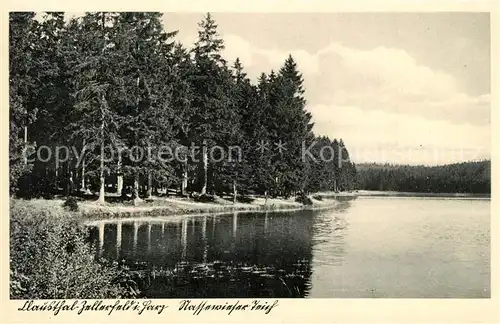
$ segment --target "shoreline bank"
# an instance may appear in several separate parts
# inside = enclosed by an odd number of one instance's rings
[[[102,223],[127,222],[140,221],[152,223],[156,221],[161,223],[168,219],[171,220],[186,217],[218,216],[237,213],[239,215],[253,213],[268,213],[277,212],[281,213],[308,210],[314,211],[333,208],[337,207],[339,202],[333,200],[331,203],[323,205],[307,206],[292,208],[277,208],[269,209],[265,208],[255,209],[226,210],[217,212],[213,211],[209,212],[175,214],[155,214],[156,216],[141,215],[140,213],[133,214],[129,217],[121,217],[98,219],[88,219],[84,220],[84,224],[88,226],[95,226]]]
[[[285,199],[269,198],[266,205],[265,198],[253,198],[252,202],[244,203],[239,202],[235,203],[219,198],[214,202],[207,203],[201,202],[197,202],[189,198],[167,197],[156,197],[153,199],[145,201],[135,207],[131,202],[109,203],[102,205],[90,200],[78,201],[78,211],[69,212],[73,217],[82,219],[85,223],[96,221],[100,221],[120,219],[174,217],[206,215],[216,215],[237,212],[243,213],[260,212],[311,210],[325,209],[335,207],[338,203],[337,199],[324,197],[320,200],[310,197],[312,204],[308,206],[296,201],[294,198]],[[29,200],[17,199],[12,199],[11,204],[21,205],[33,210],[54,210],[65,211],[63,206],[65,199],[33,199]]]
[[[352,193],[358,197],[424,197],[447,198],[486,198],[491,199],[491,194],[464,193],[438,193],[416,192],[408,192],[386,191],[377,191],[363,190],[359,190]]]
[[[134,205],[132,201],[118,202],[109,202],[103,205],[99,204],[94,200],[78,200],[78,211],[68,212],[69,214],[86,222],[119,219],[143,218],[173,217],[207,215],[217,215],[238,212],[242,213],[259,212],[315,210],[335,207],[339,202],[358,198],[397,197],[403,198],[408,197],[466,199],[491,199],[491,195],[483,194],[437,193],[421,193],[359,190],[351,192],[323,192],[310,195],[311,205],[305,205],[296,201],[294,197],[286,199],[282,198],[268,198],[267,205],[264,197],[251,197],[248,202],[234,202],[219,197],[213,202],[196,202],[193,198],[170,197],[157,197],[147,200],[143,200],[139,205]],[[35,211],[44,210],[54,210],[65,211],[63,205],[66,199],[62,198],[52,199],[33,199],[29,200],[19,199],[11,199],[12,203],[30,208]]]
[[[373,197],[382,196],[391,196],[414,197],[430,197],[471,198],[491,198],[491,194],[485,193],[454,193],[420,192],[391,191],[367,190],[356,190],[348,192],[322,192],[313,195],[316,196],[321,196],[324,198],[349,197],[362,197],[375,196]]]

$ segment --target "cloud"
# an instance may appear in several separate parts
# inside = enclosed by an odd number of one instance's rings
[[[341,66],[345,73],[352,73],[362,77],[378,81],[378,87],[386,91],[392,91],[400,96],[425,96],[428,98],[437,99],[452,94],[456,93],[456,89],[455,80],[451,76],[439,71],[435,71],[425,66],[419,65],[413,57],[403,50],[399,49],[380,47],[369,50],[361,50],[351,49],[335,43],[319,51],[319,55],[337,54],[341,60]]]
[[[248,75],[254,80],[263,72],[279,69],[290,53],[296,60],[299,70],[304,76],[308,109],[312,113],[315,124],[315,132],[337,138],[342,137],[350,149],[357,152],[358,162],[371,160],[381,162],[390,161],[404,163],[445,163],[489,157],[490,145],[490,94],[473,96],[460,89],[460,83],[451,75],[421,64],[405,50],[380,46],[372,49],[353,49],[338,43],[332,43],[313,54],[299,48],[286,51],[274,48],[261,48],[234,34],[224,34],[225,48],[224,57],[231,62],[240,57]],[[366,153],[374,149],[378,152],[371,155]]]
[[[322,72],[318,75],[308,75],[311,79],[313,84],[331,85],[332,90],[324,93],[323,97],[320,101],[324,103],[332,103],[340,105],[356,105],[367,110],[383,109],[387,111],[402,112],[413,115],[424,116],[428,119],[441,119],[460,123],[465,121],[478,125],[490,125],[490,99],[488,94],[480,96],[471,96],[460,90],[455,78],[449,74],[418,64],[416,60],[403,50],[380,47],[369,50],[363,50],[351,49],[338,44],[332,44],[320,51],[317,56],[321,60]]]
[[[194,34],[186,34],[179,31],[177,35],[176,36],[176,40],[182,44],[185,48],[191,49],[194,45],[197,40],[197,36]]]
[[[283,64],[288,55],[292,55],[300,67],[300,71],[305,74],[316,74],[319,70],[319,62],[315,56],[302,49],[297,49],[285,52],[276,49],[268,48],[259,48],[254,46],[242,37],[232,34],[224,34],[223,37],[225,45],[225,49],[223,55],[227,61],[232,62],[239,57],[242,61],[244,65],[249,71],[249,75],[255,78],[262,72],[268,73],[271,69],[278,70]]]
[[[332,43],[312,54],[300,49],[284,51],[256,47],[237,35],[228,34],[224,35],[226,45],[225,56],[231,62],[240,56],[251,77],[255,78],[262,72],[279,69],[288,55],[292,54],[305,78],[305,86],[308,92],[307,100],[313,104],[355,105],[368,110],[378,109],[424,116],[430,119],[452,119],[458,122],[466,121],[480,125],[490,125],[490,102],[489,95],[471,96],[460,90],[455,78],[447,73],[419,64],[416,59],[401,49],[382,47],[366,50],[352,49],[337,43]]]
[[[450,163],[467,160],[475,160],[489,157],[490,147],[490,136],[489,129],[476,125],[464,124],[456,124],[442,120],[429,120],[425,118],[407,114],[390,112],[382,110],[364,110],[358,107],[344,106],[315,105],[308,108],[314,119],[316,133],[334,138],[342,138],[350,150],[353,160],[357,162],[364,162],[368,161],[419,164],[425,163],[436,164]]]
[[[251,46],[249,42],[238,36],[230,34],[224,36],[225,49],[224,50],[224,58],[230,62],[234,62],[238,56],[242,62],[244,62],[245,66],[252,66],[253,62],[253,51]]]

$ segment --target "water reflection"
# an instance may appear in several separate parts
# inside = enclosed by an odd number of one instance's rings
[[[315,254],[315,261],[320,264],[326,264],[340,266],[344,260],[346,252],[345,246],[348,233],[348,222],[345,214],[350,205],[350,202],[342,202],[336,209],[335,213],[328,211],[321,211],[316,214],[313,231],[314,235],[312,242],[313,247],[313,251]]]
[[[301,211],[299,212],[234,213],[229,215],[144,219],[94,223],[91,229],[91,237],[97,249],[98,255],[106,258],[124,260],[132,269],[164,273],[165,277],[157,276],[149,286],[144,288],[147,295],[155,298],[182,297],[306,297],[311,289],[313,246],[319,242],[313,238],[319,233],[321,237],[328,233],[339,238],[331,253],[343,254],[342,237],[347,224],[326,212]],[[339,212],[348,207],[347,203],[342,203]]]
[[[145,296],[153,298],[176,298],[217,297],[221,298],[298,297],[361,297],[365,298],[382,297],[435,297],[490,297],[489,202],[453,200],[391,199],[382,198],[340,202],[335,209],[281,213],[239,213],[215,216],[148,218],[133,220],[118,220],[91,224],[91,238],[99,256],[114,260],[122,260],[130,266],[132,279],[137,279]]]

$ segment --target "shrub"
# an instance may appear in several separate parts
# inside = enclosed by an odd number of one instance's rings
[[[55,197],[55,195],[51,192],[46,192],[44,193],[40,196],[44,199],[49,200],[53,200]]]
[[[88,234],[84,226],[80,223],[72,219],[70,214],[56,210],[51,210],[42,208],[36,209],[29,205],[23,207],[21,203],[11,203],[10,242],[10,267],[11,271],[10,294],[12,299],[54,299],[77,298],[95,299],[100,298],[119,298],[127,296],[127,292],[119,283],[122,274],[116,265],[105,266],[94,259],[95,252],[85,241]]]
[[[202,194],[204,195],[195,196],[193,197],[194,201],[198,202],[207,203],[212,203],[216,201],[216,196],[207,194]]]
[[[295,201],[303,204],[304,205],[308,206],[313,204],[312,200],[304,193],[299,193],[296,198]]]
[[[252,203],[255,199],[251,197],[247,196],[239,195],[241,196],[237,196],[237,201],[241,203]]]
[[[64,202],[63,206],[66,210],[73,211],[78,211],[78,206],[77,199],[74,197],[68,197],[68,199]]]
[[[312,197],[316,200],[321,201],[323,200],[323,197],[320,195],[315,195]]]

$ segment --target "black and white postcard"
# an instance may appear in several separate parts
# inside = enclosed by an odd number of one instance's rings
[[[327,4],[239,2],[175,6],[173,2],[93,4],[11,3],[4,12],[3,102],[5,179],[3,197],[5,304],[10,322],[195,322],[302,322],[417,321],[492,322],[499,317],[492,304],[499,294],[495,285],[496,213],[492,202],[495,110],[493,90],[498,90],[495,32],[495,2],[389,5],[370,3],[335,7]]]

